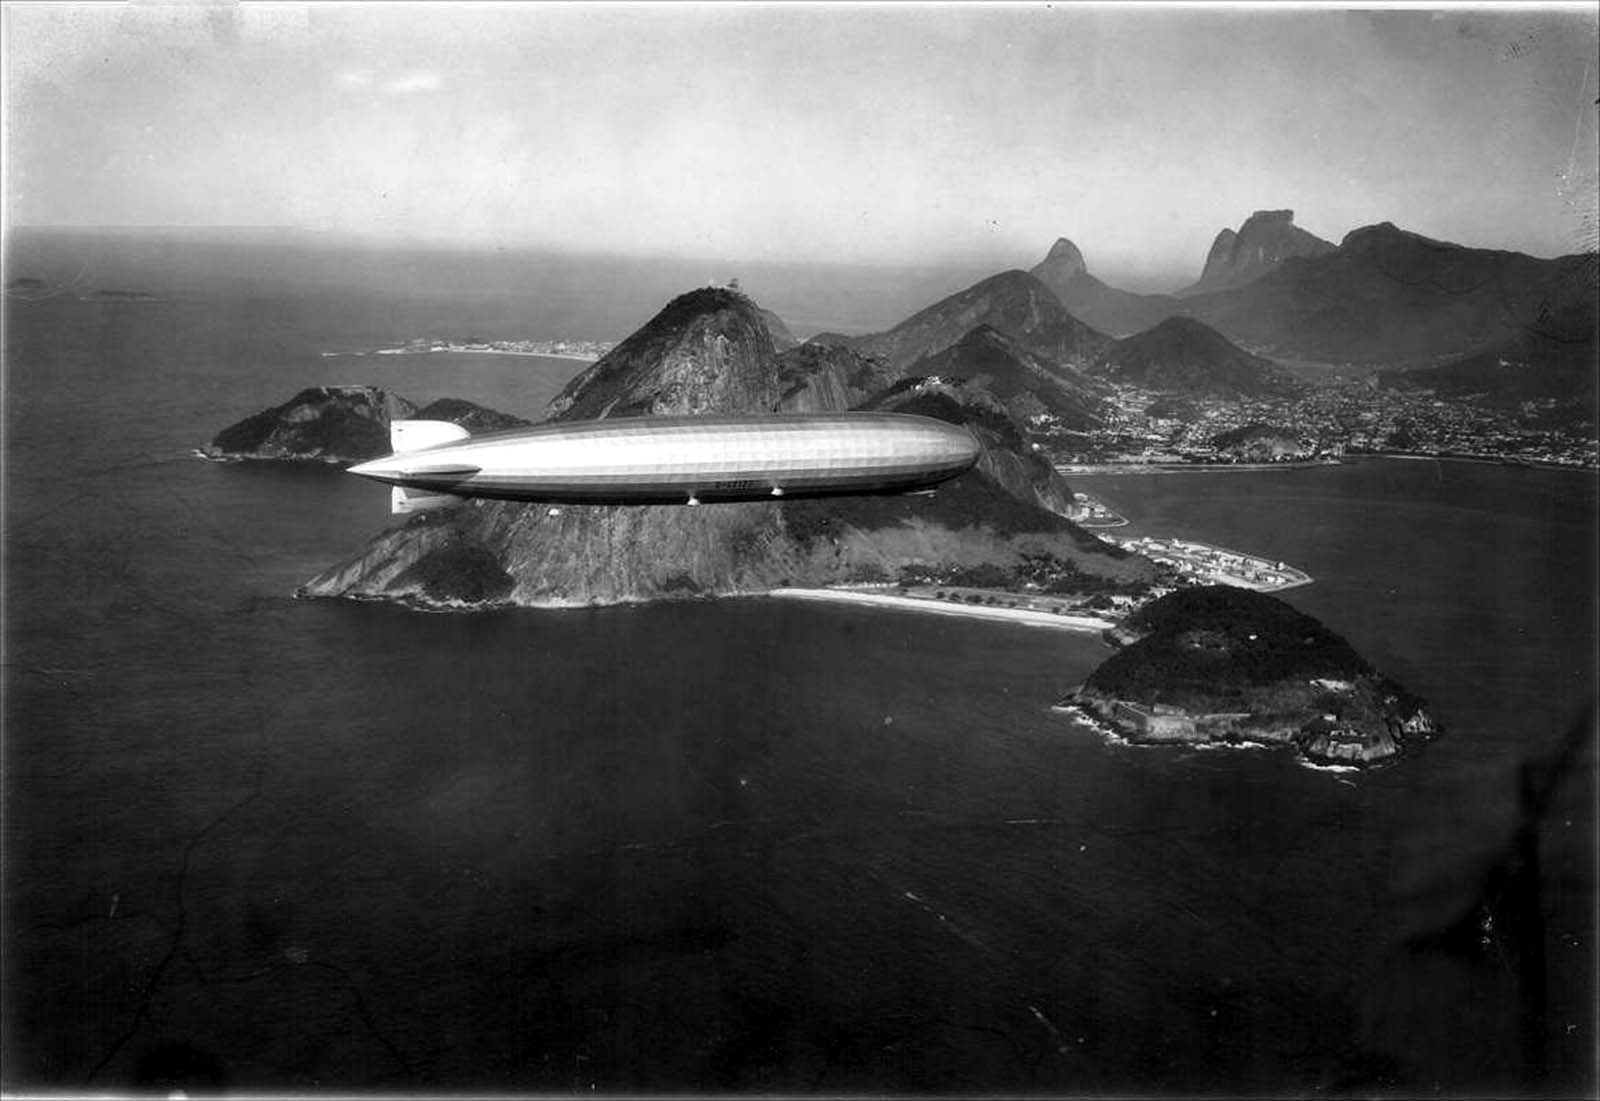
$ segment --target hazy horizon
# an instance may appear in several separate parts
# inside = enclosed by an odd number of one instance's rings
[[[10,228],[185,229],[271,227],[330,242],[704,262],[994,270],[1035,265],[1059,236],[1074,241],[1097,276],[1133,290],[1175,290],[1197,278],[1212,239],[1259,209],[1293,208],[1301,228],[1336,243],[1350,230],[1385,220],[1433,238],[1548,257],[1595,246],[1595,14],[1589,6],[1375,12],[1268,8],[683,6],[119,6],[7,4],[6,9],[6,220]]]

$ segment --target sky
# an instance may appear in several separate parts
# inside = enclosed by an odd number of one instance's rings
[[[372,240],[769,261],[1032,266],[1061,235],[1075,241],[1095,274],[1135,289],[1172,289],[1196,278],[1214,234],[1262,208],[1293,208],[1299,226],[1336,242],[1352,228],[1385,220],[1430,237],[1551,257],[1595,244],[1597,8],[1593,5],[1367,11],[1284,6],[1030,5],[6,3],[3,9],[6,225],[292,227]]]

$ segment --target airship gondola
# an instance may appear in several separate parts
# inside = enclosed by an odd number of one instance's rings
[[[560,504],[686,504],[862,494],[894,494],[927,490],[973,467],[980,447],[967,429],[926,417],[887,413],[839,413],[806,415],[645,417],[558,423],[476,436],[449,422],[397,421],[391,426],[392,455],[350,468],[353,474],[392,485],[392,511],[409,513],[454,503],[461,498],[484,498]]]

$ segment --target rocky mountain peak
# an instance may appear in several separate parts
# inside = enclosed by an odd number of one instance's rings
[[[1225,228],[1220,232],[1209,250],[1201,278],[1198,282],[1180,293],[1185,296],[1239,287],[1255,280],[1275,269],[1290,257],[1322,255],[1334,251],[1334,245],[1311,234],[1293,224],[1294,212],[1288,209],[1254,211],[1236,232]]]
[[[1064,237],[1057,239],[1042,262],[1031,269],[1031,273],[1054,290],[1057,284],[1087,273],[1086,263],[1080,250],[1071,240]]]
[[[642,327],[571,382],[548,406],[552,420],[574,420],[613,416],[759,412],[770,411],[781,397],[769,320],[752,300],[728,288],[704,287],[679,295]]]
[[[1241,230],[1242,234],[1255,227],[1273,223],[1292,224],[1295,212],[1291,209],[1281,209],[1279,210],[1260,210],[1253,212],[1244,224]]]

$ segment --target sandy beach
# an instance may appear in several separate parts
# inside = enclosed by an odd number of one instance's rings
[[[1111,621],[1091,616],[1060,615],[1048,612],[967,604],[852,590],[783,588],[772,590],[768,595],[778,597],[844,602],[910,611],[1003,621],[1025,625],[1083,632],[1098,633],[1116,626]]]

